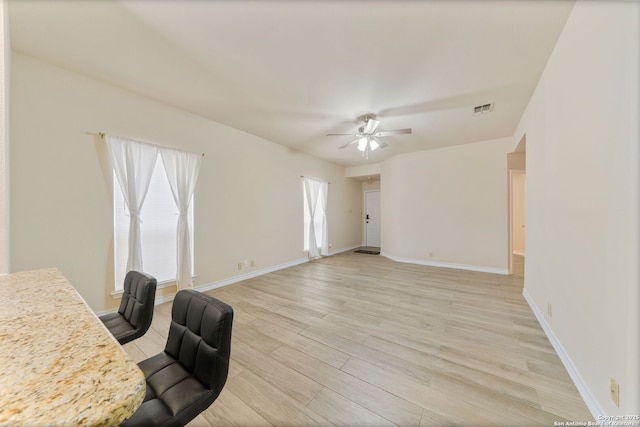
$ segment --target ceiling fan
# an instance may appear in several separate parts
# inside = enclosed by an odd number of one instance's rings
[[[338,149],[343,149],[353,144],[357,144],[357,149],[362,152],[362,155],[368,159],[368,155],[372,151],[386,147],[388,145],[377,138],[385,137],[390,135],[405,134],[411,134],[413,129],[409,128],[375,132],[380,122],[380,121],[373,118],[373,115],[364,115],[364,125],[358,128],[358,133],[352,134],[327,134],[327,136],[351,136],[356,138],[341,147]]]

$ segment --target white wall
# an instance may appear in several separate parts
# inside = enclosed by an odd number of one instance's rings
[[[225,281],[234,277],[304,260],[303,245],[303,205],[301,175],[312,176],[330,181],[328,216],[330,241],[334,251],[359,245],[361,240],[361,183],[344,177],[344,168],[311,157],[262,139],[120,89],[56,67],[31,57],[14,53],[12,60],[11,135],[11,271],[58,266],[94,310],[103,311],[116,307],[119,302],[110,297],[113,286],[112,189],[111,170],[104,141],[90,133],[104,132],[158,144],[205,153],[195,196],[195,252],[196,286]],[[253,269],[238,271],[237,262],[247,259],[256,261]]]
[[[511,138],[494,140],[395,156],[382,164],[381,180],[382,216],[382,250],[384,255],[394,259],[420,263],[503,273],[508,270],[507,183],[506,179],[507,153]]]
[[[551,56],[514,137],[514,145],[525,133],[527,144],[527,223],[525,295],[569,370],[593,414],[640,414],[640,338],[638,252],[639,143],[638,132],[639,24],[640,4],[636,2],[609,2],[577,1]],[[615,378],[620,385],[620,406],[616,408],[609,396],[610,378]],[[552,316],[548,315],[547,304],[552,303]]]
[[[380,167],[381,167],[379,163],[373,163],[371,164],[361,165],[359,166],[349,167],[345,169],[345,176],[350,177],[364,177],[373,176],[371,177],[379,176],[380,172]]]

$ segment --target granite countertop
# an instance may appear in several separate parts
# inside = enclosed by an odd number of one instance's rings
[[[73,287],[58,269],[52,268],[0,276],[0,426],[70,426],[79,425],[104,426],[117,425],[130,416],[140,405],[144,397],[146,384],[144,375],[102,324]]]

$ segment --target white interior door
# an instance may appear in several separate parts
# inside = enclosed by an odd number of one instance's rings
[[[380,191],[367,191],[365,194],[365,246],[378,247],[381,247],[380,224]]]

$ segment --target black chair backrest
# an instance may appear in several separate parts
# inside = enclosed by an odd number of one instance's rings
[[[153,315],[157,282],[155,278],[147,274],[136,271],[129,271],[125,276],[122,299],[118,312],[136,329],[147,329],[151,323]]]
[[[231,333],[233,317],[233,311],[232,307],[208,295],[192,290],[182,290],[177,293],[172,306],[172,319],[168,336],[165,352],[179,361],[187,369],[207,388],[213,391],[216,397],[222,390],[228,376],[231,341]]]

